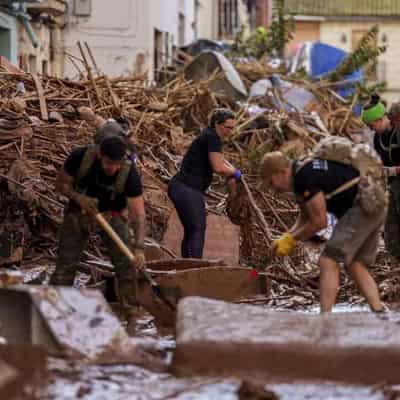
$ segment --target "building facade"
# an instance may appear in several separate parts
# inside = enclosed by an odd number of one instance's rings
[[[30,73],[49,74],[61,76],[63,71],[62,32],[64,22],[63,18],[66,10],[66,3],[62,0],[42,0],[40,3],[34,0],[28,2],[22,1],[3,0],[0,4],[0,56],[7,60],[16,67]]]
[[[323,1],[315,0],[286,0],[286,6],[287,12],[295,13],[295,26],[294,39],[288,46],[288,53],[294,50],[299,43],[316,40],[339,47],[346,51],[351,51],[355,49],[360,39],[373,25],[378,24],[379,28],[378,46],[384,45],[388,48],[379,58],[375,79],[379,81],[385,81],[387,85],[387,90],[383,96],[390,102],[400,99],[400,67],[397,61],[400,55],[400,0],[327,0]]]
[[[232,40],[242,27],[247,33],[254,29],[260,20],[260,16],[257,12],[266,0],[198,0],[197,4],[198,14],[198,37],[203,39],[220,40]]]
[[[174,57],[174,51],[177,46],[185,44],[195,39],[196,35],[196,0],[119,0],[112,5],[109,1],[99,0],[68,0],[68,11],[67,22],[64,32],[64,47],[66,55],[64,75],[71,77],[75,76],[81,66],[74,57],[81,58],[76,45],[78,41],[88,44],[99,68],[105,73],[111,76],[126,74],[140,74],[147,73],[149,79],[153,80],[158,71]]]

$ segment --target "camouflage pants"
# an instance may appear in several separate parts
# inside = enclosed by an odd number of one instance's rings
[[[398,260],[400,260],[400,178],[396,177],[391,179],[389,186],[389,202],[388,213],[384,233],[384,239],[386,248],[390,255],[394,257]]]
[[[90,217],[83,215],[79,212],[67,211],[63,222],[59,232],[59,238],[58,255],[56,265],[56,269],[50,280],[50,284],[55,285],[73,285],[75,274],[78,265],[86,248],[91,229],[94,225]],[[109,254],[111,261],[114,266],[119,288],[120,301],[128,308],[137,304],[136,299],[136,271],[130,264],[128,260],[105,232],[101,231],[100,234]],[[129,247],[131,243],[131,238],[126,220],[121,216],[113,216],[108,221],[114,230]]]

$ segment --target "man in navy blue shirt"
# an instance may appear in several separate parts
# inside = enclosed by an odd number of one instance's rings
[[[338,220],[331,237],[327,242],[319,260],[320,272],[320,298],[321,312],[330,312],[335,303],[339,284],[339,264],[343,263],[356,283],[358,288],[369,304],[372,311],[381,312],[385,309],[381,302],[377,286],[367,267],[374,264],[378,247],[380,231],[384,223],[386,215],[386,206],[384,202],[378,211],[368,215],[361,206],[357,196],[359,189],[359,171],[349,165],[317,158],[302,162],[290,161],[287,156],[280,152],[274,152],[265,154],[261,162],[260,171],[261,177],[265,184],[279,192],[294,192],[300,208],[300,215],[294,226],[273,243],[274,252],[280,256],[285,256],[290,254],[298,241],[307,241],[319,231],[327,227],[327,212],[334,214]]]

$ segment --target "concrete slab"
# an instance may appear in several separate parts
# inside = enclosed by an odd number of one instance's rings
[[[208,259],[221,259],[228,265],[239,265],[239,246],[240,228],[230,222],[229,218],[217,215],[209,214],[207,217],[207,226],[205,244],[203,258]],[[183,228],[175,210],[171,214],[168,221],[168,226],[163,239],[164,245],[178,255],[182,254],[180,249],[183,236]]]
[[[16,369],[11,366],[0,359],[0,398],[5,398],[9,399],[11,397],[10,394],[10,386],[17,381],[18,375],[18,373]]]
[[[341,313],[314,315],[291,312],[278,312],[255,306],[232,304],[220,301],[194,297],[188,297],[179,302],[177,321],[177,345],[173,362],[173,369],[178,373],[189,374],[193,373],[247,376],[266,378],[301,379],[321,379],[363,383],[375,383],[383,381],[390,383],[400,383],[400,339],[399,318],[383,319],[371,313]]]
[[[118,344],[128,340],[128,336],[117,317],[113,314],[109,306],[100,292],[96,290],[80,290],[69,287],[21,286],[0,289],[0,333],[10,344],[37,344],[42,345],[51,353],[62,353],[67,356],[72,357],[94,359]]]
[[[42,388],[47,381],[48,377],[47,366],[47,358],[45,350],[37,346],[23,345],[0,345],[0,398],[3,399],[31,399],[40,397],[34,395],[38,389]]]

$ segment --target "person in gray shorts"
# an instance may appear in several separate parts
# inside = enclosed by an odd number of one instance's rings
[[[263,183],[279,192],[294,192],[301,211],[298,219],[293,227],[273,243],[273,248],[276,254],[280,256],[289,255],[295,247],[297,242],[309,240],[320,230],[327,226],[327,212],[334,214],[338,220],[331,237],[327,242],[319,260],[320,272],[320,300],[321,312],[330,312],[335,303],[339,286],[339,264],[343,263],[354,280],[359,290],[368,303],[373,312],[383,312],[385,308],[381,301],[376,283],[368,271],[368,266],[375,263],[380,233],[385,221],[387,208],[384,202],[378,212],[367,214],[360,205],[358,194],[359,190],[358,185],[351,182],[358,182],[359,171],[352,166],[336,162],[314,158],[305,163],[290,160],[281,151],[264,154],[260,167],[260,173]],[[336,191],[340,191],[335,195],[329,196]]]

